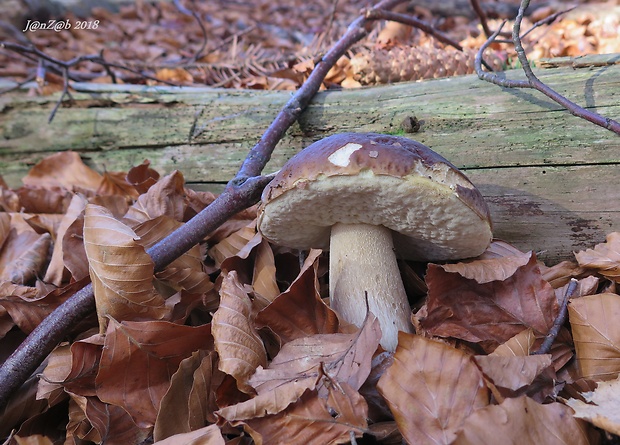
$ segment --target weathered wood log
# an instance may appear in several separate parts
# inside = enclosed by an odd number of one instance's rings
[[[485,195],[492,210],[496,236],[522,248],[541,252],[540,257],[551,262],[571,257],[572,252],[603,241],[606,233],[620,229],[620,137],[575,117],[536,91],[504,89],[478,80],[474,75],[445,79],[320,93],[277,148],[267,170],[276,171],[289,157],[313,141],[336,132],[364,130],[403,135],[401,123],[414,115],[422,124],[419,132],[406,135],[426,144],[462,168]],[[191,187],[218,191],[236,172],[244,157],[291,94],[287,92],[233,91],[216,89],[94,85],[76,85],[75,103],[61,107],[51,125],[46,122],[58,96],[28,97],[23,91],[0,96],[0,172],[9,185],[16,186],[29,167],[49,153],[61,150],[77,150],[90,165],[99,170],[126,170],[148,158],[159,172],[182,171]],[[542,80],[574,101],[616,120],[620,118],[620,54],[557,62],[557,68],[535,70]],[[512,78],[524,78],[519,70],[505,73]]]

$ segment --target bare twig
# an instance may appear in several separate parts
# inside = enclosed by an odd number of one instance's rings
[[[548,354],[550,351],[553,344],[566,320],[568,303],[570,299],[576,290],[578,283],[576,279],[572,278],[569,283],[564,293],[558,315],[555,320],[553,325],[545,337],[543,342],[538,350],[530,354],[535,355]]]
[[[196,51],[192,57],[188,59],[189,63],[199,60],[206,47],[207,43],[207,31],[202,20],[198,14],[194,11],[188,9],[181,4],[179,0],[174,0],[174,3],[178,10],[184,14],[192,16],[196,21],[201,29],[203,40],[200,48]]]
[[[5,48],[26,58],[38,64],[40,71],[44,71],[50,68],[63,76],[63,88],[62,93],[51,113],[48,122],[51,122],[58,109],[65,99],[65,95],[71,97],[69,92],[70,86],[70,80],[76,80],[69,69],[81,63],[88,61],[102,66],[114,81],[117,81],[110,68],[115,68],[141,75],[143,78],[152,80],[172,86],[179,86],[178,84],[160,79],[135,69],[122,65],[106,61],[103,57],[101,53],[96,55],[85,55],[76,57],[67,61],[60,60],[53,57],[40,50],[33,45],[23,45],[4,41],[0,41],[0,48]],[[44,79],[44,75],[39,77]]]
[[[545,25],[549,25],[555,21],[558,17],[571,11],[577,7],[575,6],[572,7],[565,10],[559,11],[540,20],[533,24],[526,32],[521,35],[521,39],[525,38],[529,34],[537,28]]]
[[[488,38],[492,33],[488,25],[487,17],[485,13],[478,0],[470,0],[471,5],[479,19],[480,23],[482,27],[486,37]]]
[[[572,114],[609,130],[620,135],[620,123],[612,119],[604,117],[596,113],[583,108],[555,91],[539,80],[532,71],[520,38],[520,28],[525,10],[529,4],[529,0],[522,0],[520,6],[518,14],[513,27],[512,38],[518,58],[526,75],[527,80],[523,81],[510,80],[501,78],[494,73],[485,72],[482,68],[483,54],[484,50],[491,44],[500,32],[505,22],[491,36],[481,47],[476,56],[475,61],[475,69],[478,76],[481,79],[500,86],[512,88],[530,88],[535,89],[542,93],[565,108]]]
[[[395,12],[383,9],[374,8],[367,11],[366,16],[368,19],[377,20],[379,19],[392,21],[408,25],[419,29],[435,38],[439,41],[460,51],[463,51],[463,47],[458,43],[445,34],[435,28],[431,25],[410,15]]]
[[[352,44],[360,40],[370,32],[372,19],[363,14],[351,24],[346,32],[318,63],[308,79],[283,108],[255,146],[251,149],[235,177],[228,184],[224,191],[207,207],[185,224],[148,250],[155,264],[155,269],[160,270],[192,247],[236,213],[258,202],[262,190],[271,178],[260,175],[277,143],[306,107],[319,88],[327,73]],[[5,406],[12,393],[17,390],[66,334],[76,321],[83,318],[94,310],[94,296],[90,284],[67,300],[39,325],[4,363],[0,368],[0,407]],[[374,7],[378,9],[390,9],[405,0],[382,0]]]

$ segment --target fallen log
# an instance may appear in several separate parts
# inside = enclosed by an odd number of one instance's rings
[[[370,131],[405,135],[428,145],[464,170],[483,192],[491,208],[496,236],[526,250],[533,249],[549,262],[570,258],[573,252],[603,241],[606,233],[620,229],[620,190],[618,178],[620,159],[620,139],[612,133],[573,116],[536,91],[505,89],[481,81],[473,75],[414,83],[406,83],[342,91],[320,92],[276,149],[265,173],[277,170],[289,157],[315,140],[340,131]],[[50,125],[46,122],[59,96],[29,97],[24,90],[0,96],[0,171],[8,185],[16,187],[27,170],[44,156],[60,150],[75,150],[97,170],[126,170],[148,158],[161,173],[180,170],[192,188],[217,191],[236,173],[239,165],[289,97],[290,92],[236,91],[207,88],[185,88],[118,85],[75,84],[74,102],[63,104]],[[540,79],[569,99],[611,118],[619,119],[620,54],[550,61],[535,71]],[[421,124],[419,131],[409,134],[413,117]],[[518,70],[506,72],[506,76],[522,79],[524,75]]]

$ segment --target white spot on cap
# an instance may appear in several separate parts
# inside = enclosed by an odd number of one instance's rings
[[[337,166],[343,167],[347,167],[349,164],[351,155],[362,147],[362,145],[355,143],[348,143],[331,154],[328,158],[329,162]]]

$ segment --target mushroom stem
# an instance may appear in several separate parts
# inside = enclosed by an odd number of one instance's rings
[[[388,351],[395,351],[398,341],[398,331],[413,332],[410,316],[411,312],[395,256],[391,231],[387,227],[364,224],[349,224],[339,223],[332,226],[330,242],[330,267],[329,274],[331,307],[339,313],[345,321],[361,327],[367,314],[366,295],[368,299],[368,308],[378,319],[382,333],[381,346]]]

